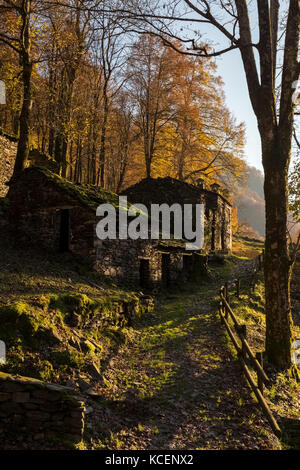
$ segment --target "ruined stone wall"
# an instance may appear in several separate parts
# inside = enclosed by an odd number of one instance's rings
[[[2,233],[7,232],[7,231],[9,227],[9,223],[8,221],[9,215],[8,217],[9,209],[9,204],[7,198],[0,198],[0,237],[1,235],[1,231]]]
[[[9,187],[4,184],[9,181],[12,175],[16,156],[17,147],[17,143],[10,140],[4,136],[0,135],[0,197],[5,197]]]
[[[216,251],[231,251],[232,247],[232,231],[231,210],[231,206],[226,203],[222,198],[218,197],[218,206],[216,214]]]
[[[150,274],[149,279],[151,286],[154,288],[161,285],[163,276],[162,267],[162,259],[163,253],[157,248],[156,243],[149,240],[99,240],[96,236],[96,231],[95,235],[96,261],[94,267],[96,270],[104,275],[123,280],[131,284],[139,285],[140,281],[140,265],[142,258],[149,261]],[[182,253],[170,253],[169,271],[170,281],[173,282],[178,279],[183,269]]]
[[[55,251],[60,249],[60,233],[61,211],[69,210],[69,251],[79,258],[83,263],[88,264],[102,274],[116,279],[120,279],[132,284],[139,285],[140,279],[140,270],[141,258],[148,258],[150,266],[150,283],[154,286],[161,282],[162,274],[162,256],[155,247],[156,242],[145,240],[99,240],[96,235],[96,215],[94,211],[81,204],[71,195],[66,191],[50,181],[38,172],[32,172],[29,179],[26,175],[12,186],[10,193],[10,212],[11,222],[16,228],[20,237],[24,242],[29,241]],[[174,280],[177,276],[179,260],[173,254],[170,263],[170,277]]]
[[[225,221],[225,241],[226,249],[230,251],[232,250],[232,209],[229,205],[225,205],[224,211],[225,211],[224,215]]]
[[[160,255],[153,248],[148,240],[122,240],[118,239],[114,240],[101,240],[96,237],[96,229],[94,229],[95,238],[94,243],[96,251],[96,261],[93,268],[104,275],[118,279],[122,279],[129,283],[139,283],[140,277],[140,259],[145,258],[149,259],[150,265],[151,280],[154,284],[161,278],[160,267]]]
[[[205,209],[205,248],[208,252],[210,250],[217,251],[231,251],[232,247],[232,207],[218,194],[207,190],[206,196]]]
[[[11,375],[0,372],[0,426],[6,434],[6,439],[10,432],[24,433],[25,437],[31,436],[35,439],[42,440],[48,436],[58,436],[76,441],[81,439],[84,431],[84,421],[85,405],[81,398],[70,388],[52,384],[47,384],[35,379]]]
[[[224,197],[217,192],[218,188],[210,190],[199,187],[167,177],[154,179],[150,178],[145,179],[124,191],[124,193],[132,203],[144,203],[149,211],[151,204],[161,204],[166,203],[170,206],[176,203],[181,205],[186,204],[205,204],[205,244],[204,249],[208,251],[216,251],[225,250],[230,251],[232,243],[231,238],[231,207]],[[195,229],[196,223],[195,215],[193,218],[193,229]]]
[[[182,278],[183,280],[187,280],[189,276],[189,272],[184,272],[183,255],[182,253],[174,252],[175,253],[170,253],[170,277],[171,283],[177,281]]]
[[[94,230],[95,216],[92,211],[83,206],[67,192],[62,190],[56,185],[44,179],[39,175],[33,175],[31,179],[27,183],[25,192],[22,183],[13,185],[12,191],[10,193],[10,217],[12,226],[15,226],[19,236],[24,242],[29,241],[55,251],[59,251],[61,212],[63,210],[69,210],[69,250],[83,262],[92,266],[95,259],[94,236]]]

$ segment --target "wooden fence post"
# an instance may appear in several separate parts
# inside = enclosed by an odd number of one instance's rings
[[[225,282],[225,297],[227,302],[229,302],[229,289],[228,282]]]
[[[247,338],[247,327],[244,323],[243,325],[240,325],[240,334],[242,338],[246,340]],[[247,362],[247,351],[244,343],[242,340],[242,352],[245,362],[246,364]]]
[[[228,311],[227,306],[223,300],[223,304],[225,319],[228,320]]]
[[[227,281],[220,289],[220,299],[219,308],[221,315],[221,319],[232,341],[240,359],[241,363],[247,382],[255,395],[267,418],[276,436],[281,437],[281,430],[268,405],[263,396],[264,390],[264,384],[269,384],[269,379],[263,369],[263,355],[260,351],[254,355],[247,341],[247,327],[245,324],[241,325],[238,322],[229,304],[228,288],[229,286]],[[234,324],[235,330],[240,338],[241,339],[242,347],[239,346],[238,341],[230,326],[227,321],[229,314],[232,319]],[[248,367],[249,362],[255,370],[257,375],[257,383],[253,379],[252,375]],[[239,295],[239,280],[236,279],[237,295]]]
[[[264,394],[264,386],[263,381],[260,374],[257,371],[257,380],[258,388],[260,391],[263,396]],[[259,363],[263,369],[263,353],[261,352],[257,352],[256,354],[256,358]]]

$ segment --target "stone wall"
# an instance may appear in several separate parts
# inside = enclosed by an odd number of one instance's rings
[[[60,250],[60,231],[61,215],[62,211],[69,210],[69,231],[68,238],[69,250],[83,262],[92,266],[95,260],[94,237],[95,212],[86,207],[70,194],[52,181],[43,176],[41,172],[33,172],[29,174],[23,174],[22,181],[13,185],[10,194],[10,216],[11,226],[15,227],[16,233],[24,242],[29,241],[43,246],[56,252]]]
[[[7,199],[8,198],[1,198],[0,196],[0,235],[1,237],[1,232],[7,231],[9,223],[8,222],[9,203]]]
[[[11,375],[0,372],[0,427],[5,433],[5,438],[9,437],[10,432],[24,433],[26,437],[30,436],[36,440],[42,440],[48,437],[55,436],[75,441],[81,440],[84,429],[84,421],[85,405],[81,398],[70,388],[53,384],[47,384],[35,379]]]
[[[232,247],[232,208],[222,196],[215,192],[211,191],[206,191],[205,218],[205,251],[231,251]]]
[[[142,258],[149,259],[150,263],[150,269],[151,281],[154,285],[160,280],[160,256],[154,249],[148,240],[122,240],[118,239],[114,240],[99,240],[94,229],[95,238],[94,243],[96,250],[96,260],[94,268],[103,275],[118,279],[122,279],[131,284],[139,284],[140,278],[140,261]]]
[[[160,249],[158,242],[154,242],[150,240],[122,240],[118,239],[114,240],[99,240],[96,236],[96,231],[94,230],[95,235],[96,261],[94,265],[95,270],[106,276],[123,280],[130,284],[141,287],[141,279],[140,268],[142,260],[149,262],[149,288],[155,288],[166,284],[163,272],[163,256],[169,256],[169,279],[170,283],[174,283],[180,278],[184,279],[188,277],[188,273],[184,271],[183,252],[179,251],[165,250]]]
[[[231,205],[222,195],[217,192],[217,189],[209,190],[180,181],[173,178],[168,177],[166,178],[146,178],[135,185],[125,190],[122,194],[127,196],[130,202],[135,203],[142,203],[150,210],[152,204],[161,204],[166,203],[170,206],[177,203],[181,205],[186,204],[205,204],[205,249],[208,251],[230,251],[232,247],[231,232]],[[195,229],[196,221],[193,216],[193,229]]]
[[[89,265],[102,274],[120,280],[138,287],[144,288],[141,282],[141,271],[147,271],[148,284],[150,289],[162,285],[166,287],[171,283],[188,278],[192,265],[186,255],[184,243],[174,243],[174,240],[133,240],[129,239],[99,240],[96,235],[96,208],[98,204],[98,200],[87,199],[83,191],[81,196],[77,198],[78,187],[61,179],[57,181],[42,170],[37,168],[32,168],[26,170],[17,181],[12,184],[10,191],[10,216],[11,224],[22,239],[39,244],[55,251],[70,251],[84,263]],[[62,250],[61,243],[61,237],[66,232],[68,248]],[[63,216],[67,214],[67,229],[63,230]],[[193,195],[196,190],[192,189]],[[79,190],[84,191],[84,187]]]
[[[7,193],[9,187],[4,184],[11,178],[13,171],[16,154],[17,148],[17,143],[10,140],[4,136],[0,135],[0,197],[4,197]]]

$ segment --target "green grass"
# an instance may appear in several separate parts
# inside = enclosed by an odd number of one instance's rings
[[[158,304],[151,317],[143,317],[135,321],[132,333],[134,338],[132,344],[122,345],[117,356],[104,371],[101,392],[107,404],[111,403],[110,413],[114,406],[122,408],[122,404],[134,402],[133,426],[138,437],[132,443],[130,437],[133,431],[124,426],[115,429],[111,420],[111,431],[118,439],[120,449],[144,448],[139,439],[150,439],[154,446],[163,445],[165,432],[171,433],[170,442],[192,446],[191,448],[229,448],[233,445],[230,432],[236,437],[237,416],[229,412],[224,414],[228,402],[246,415],[249,407],[250,394],[240,373],[241,391],[232,381],[227,384],[224,375],[224,356],[230,356],[229,343],[228,338],[220,323],[217,313],[218,297],[218,287],[225,279],[229,279],[239,262],[239,258],[235,256],[227,256],[223,265],[217,264],[211,267],[206,279],[195,274],[193,281],[186,285],[182,285],[160,296]],[[184,412],[184,416],[191,416],[195,426],[194,430],[189,431],[188,444],[182,444],[183,437],[180,430],[179,423],[183,426],[182,417],[178,419],[178,428],[175,417],[178,412],[178,406]],[[225,437],[217,442],[207,443],[197,428],[222,429],[230,422]],[[238,432],[255,433],[258,426],[251,412],[243,425],[243,430]],[[100,441],[110,448],[117,443],[108,435],[106,430],[100,429]],[[165,418],[159,418],[156,414],[158,407],[172,424],[166,432]],[[95,448],[95,444],[86,440],[86,448]],[[231,357],[232,364],[236,364],[235,358]],[[268,433],[269,446],[272,434]],[[140,407],[150,412],[138,411]],[[202,409],[208,404],[208,408]]]
[[[101,368],[101,364],[120,344],[130,341],[131,330],[127,326],[128,319],[124,314],[126,305],[136,306],[137,315],[143,315],[147,309],[136,292],[102,277],[80,264],[69,255],[62,256],[46,251],[15,246],[11,240],[1,238],[0,243],[1,258],[0,265],[0,338],[7,343],[7,364],[0,369],[5,371],[62,383],[68,380],[70,376],[84,376],[88,382],[91,378],[89,371],[93,364]]]
[[[236,235],[233,235],[233,253],[241,259],[252,259],[256,257],[259,253],[261,253],[264,248],[264,243],[261,241],[248,239],[244,237],[240,237]]]
[[[225,257],[223,265],[217,262],[210,265],[207,273],[196,272],[190,282],[160,295],[155,311],[146,315],[135,292],[92,273],[68,256],[62,258],[43,251],[30,250],[24,251],[1,240],[0,245],[2,256],[0,274],[0,334],[8,343],[8,363],[1,370],[39,378],[45,381],[62,383],[80,378],[92,383],[91,366],[96,365],[102,375],[100,408],[104,410],[111,405],[110,412],[118,415],[116,427],[109,414],[108,425],[95,424],[77,448],[109,449],[141,448],[138,442],[130,441],[128,429],[120,420],[120,415],[127,418],[133,413],[132,428],[154,442],[164,437],[164,418],[153,417],[159,407],[167,416],[176,415],[179,405],[200,426],[223,427],[230,422],[230,429],[216,445],[197,434],[197,425],[189,436],[189,444],[194,448],[229,448],[240,427],[244,433],[260,434],[271,447],[270,432],[254,421],[252,407],[248,412],[250,396],[241,375],[239,389],[232,383],[226,383],[224,356],[236,365],[236,357],[231,353],[232,345],[217,316],[219,286],[225,281],[233,278],[233,273],[244,259],[243,250],[261,250],[257,242],[246,244],[243,240],[235,253]],[[260,278],[253,294],[249,292],[247,275],[242,280],[240,301],[231,295],[231,304],[240,322],[247,324],[251,346],[258,351],[263,350],[265,325],[263,284]],[[275,414],[284,414],[287,402],[290,415],[298,416],[297,403],[299,389],[291,377],[286,374],[275,377],[267,399],[271,401]],[[119,308],[122,303],[138,303],[139,314],[131,326],[127,325]],[[231,412],[225,412],[228,401],[246,415],[240,422]],[[182,443],[181,430],[174,419],[172,438]],[[121,406],[132,403],[133,411],[127,413]],[[203,410],[204,403],[211,407]]]
[[[267,363],[267,357],[264,357],[265,367],[267,374],[271,380],[271,384],[269,388],[265,388],[265,396],[274,415],[280,424],[284,422],[283,431],[282,444],[283,448],[288,448],[299,449],[299,441],[290,435],[288,428],[290,421],[297,420],[300,422],[300,383],[295,380],[293,371],[292,369],[283,373],[278,373]],[[264,285],[263,273],[259,273],[254,291],[250,290],[249,284],[251,276],[246,274],[242,277],[241,288],[241,294],[238,300],[234,294],[234,289],[230,293],[230,304],[239,323],[247,326],[247,339],[253,352],[265,352],[265,331],[266,327]],[[300,337],[300,326],[296,319],[293,329],[294,337]],[[252,376],[256,379],[254,372]]]

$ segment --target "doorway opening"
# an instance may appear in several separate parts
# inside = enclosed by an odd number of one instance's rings
[[[188,279],[192,273],[193,269],[193,256],[191,255],[183,255],[183,271],[187,277]]]
[[[163,253],[165,254],[162,254],[162,283],[164,287],[169,287],[170,283],[170,256],[171,255]]]
[[[221,246],[222,250],[225,250],[226,248],[225,237],[226,239],[225,234],[225,228],[226,227],[222,226],[221,235]]]
[[[140,277],[140,287],[144,289],[145,289],[149,288],[150,284],[150,261],[147,259],[140,259],[140,267],[139,271]]]
[[[70,229],[70,213],[69,209],[64,209],[60,211],[60,229],[59,244],[59,248],[60,252],[65,252],[69,251]]]
[[[216,215],[214,210],[213,215],[211,227],[211,251],[215,251],[216,247]]]

